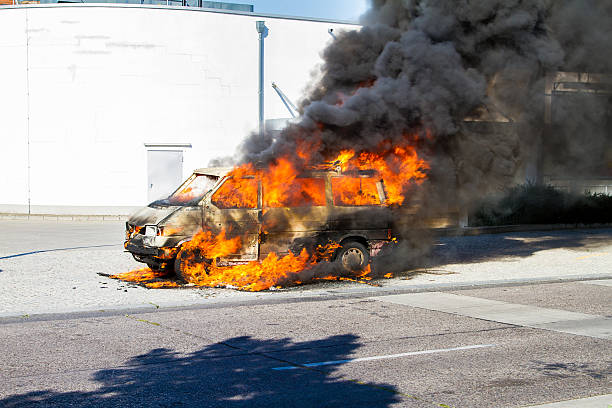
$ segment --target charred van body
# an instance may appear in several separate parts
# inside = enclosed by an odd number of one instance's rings
[[[262,260],[272,253],[282,256],[291,252],[297,254],[304,249],[312,253],[317,246],[332,242],[339,244],[332,258],[347,272],[365,268],[371,260],[393,237],[392,210],[386,204],[384,180],[374,171],[357,171],[345,173],[332,170],[304,172],[294,179],[283,197],[275,197],[274,192],[261,177],[226,175],[227,170],[199,169],[175,192],[166,199],[155,202],[133,214],[127,222],[125,247],[137,261],[146,263],[153,269],[173,269],[181,277],[181,247],[200,231],[206,229],[218,235],[222,230],[229,231],[234,236],[240,236],[242,244],[237,251],[216,261],[229,264]]]

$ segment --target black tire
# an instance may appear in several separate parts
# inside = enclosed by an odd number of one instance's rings
[[[350,241],[343,244],[336,256],[336,262],[338,262],[344,272],[351,273],[362,271],[367,267],[370,257],[368,249],[361,243],[354,241]]]
[[[177,280],[184,282],[189,282],[185,279],[184,268],[185,262],[183,258],[182,257],[184,253],[181,249],[177,255],[174,261],[174,270]]]
[[[177,280],[187,283],[192,283],[190,275],[185,274],[185,267],[187,263],[186,259],[189,256],[182,248],[178,253],[174,261],[174,272],[176,276]],[[196,256],[195,261],[193,260],[193,256],[190,257],[192,258],[191,262],[200,262],[206,265],[209,265],[209,261],[205,259],[200,258]],[[208,272],[208,268],[206,268],[207,274]]]
[[[170,275],[174,272],[174,262],[172,261],[167,262],[163,262],[155,260],[147,262],[146,261],[147,266],[154,271],[158,271]]]

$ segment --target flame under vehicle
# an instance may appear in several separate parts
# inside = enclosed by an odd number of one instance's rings
[[[145,263],[153,270],[172,270],[182,279],[181,248],[201,230],[210,230],[214,235],[225,231],[234,236],[240,236],[241,242],[240,248],[232,253],[216,259],[216,263],[230,265],[262,260],[272,253],[282,256],[291,252],[296,254],[305,249],[312,253],[318,245],[333,243],[337,245],[331,260],[348,272],[364,269],[385,244],[392,240],[392,225],[386,198],[384,182],[377,172],[369,170],[343,172],[338,169],[306,172],[279,187],[279,181],[267,180],[265,176],[235,175],[228,169],[211,168],[197,170],[168,198],[154,202],[133,214],[127,222],[125,247],[137,261]]]

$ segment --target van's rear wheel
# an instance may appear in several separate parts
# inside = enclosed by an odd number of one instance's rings
[[[367,249],[363,244],[354,241],[350,241],[343,244],[335,260],[339,262],[345,272],[358,272],[364,270],[368,264],[370,259],[369,251]]]

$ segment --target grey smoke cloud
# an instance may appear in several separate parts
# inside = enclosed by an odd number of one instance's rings
[[[612,5],[606,0],[494,0],[482,1],[460,0],[373,0],[371,9],[361,18],[364,26],[361,30],[341,34],[324,52],[322,74],[301,103],[303,114],[300,122],[289,127],[277,137],[251,135],[241,147],[241,161],[267,161],[279,156],[295,154],[297,141],[306,139],[319,127],[322,143],[315,152],[323,158],[328,152],[346,148],[372,150],[383,140],[399,142],[405,132],[422,132],[425,128],[434,136],[432,140],[421,138],[418,151],[432,163],[431,179],[432,189],[452,191],[455,196],[441,197],[436,195],[437,200],[454,200],[457,195],[467,204],[474,195],[511,182],[528,160],[533,160],[536,149],[550,156],[557,154],[574,160],[573,170],[593,168],[582,164],[594,160],[587,148],[582,155],[577,146],[592,142],[603,151],[611,144],[605,117],[609,112],[609,100],[605,98],[584,103],[572,103],[568,99],[558,106],[563,115],[557,114],[558,128],[554,135],[543,135],[544,74],[560,70],[612,72],[612,53],[607,52],[612,33]],[[513,131],[494,129],[474,132],[475,125],[467,126],[463,119],[483,105],[498,110],[514,120]],[[590,130],[578,136],[573,133],[582,123]],[[549,161],[563,172],[562,159]],[[338,104],[340,94],[344,103]]]
[[[414,228],[423,217],[455,207],[467,208],[483,195],[525,179],[525,168],[540,165],[540,172],[553,172],[558,175],[586,176],[608,171],[612,175],[612,117],[610,96],[584,96],[555,98],[552,128],[544,125],[545,74],[557,71],[612,73],[612,56],[608,45],[612,39],[612,1],[603,0],[372,0],[372,8],[362,17],[363,29],[340,34],[323,53],[322,71],[301,102],[302,118],[276,136],[251,134],[240,147],[237,160],[241,162],[269,162],[280,156],[296,158],[299,142],[315,136],[321,142],[313,147],[313,158],[321,161],[342,149],[375,151],[384,140],[394,144],[405,143],[405,133],[418,135],[413,142],[419,154],[429,162],[428,180],[410,193],[411,201],[420,203],[421,213],[409,220],[397,220],[404,235],[400,252],[422,255],[428,246],[425,232]],[[484,111],[508,118],[509,122],[465,122],[466,117],[476,117]],[[406,256],[399,258],[390,256],[387,265],[406,266]]]

